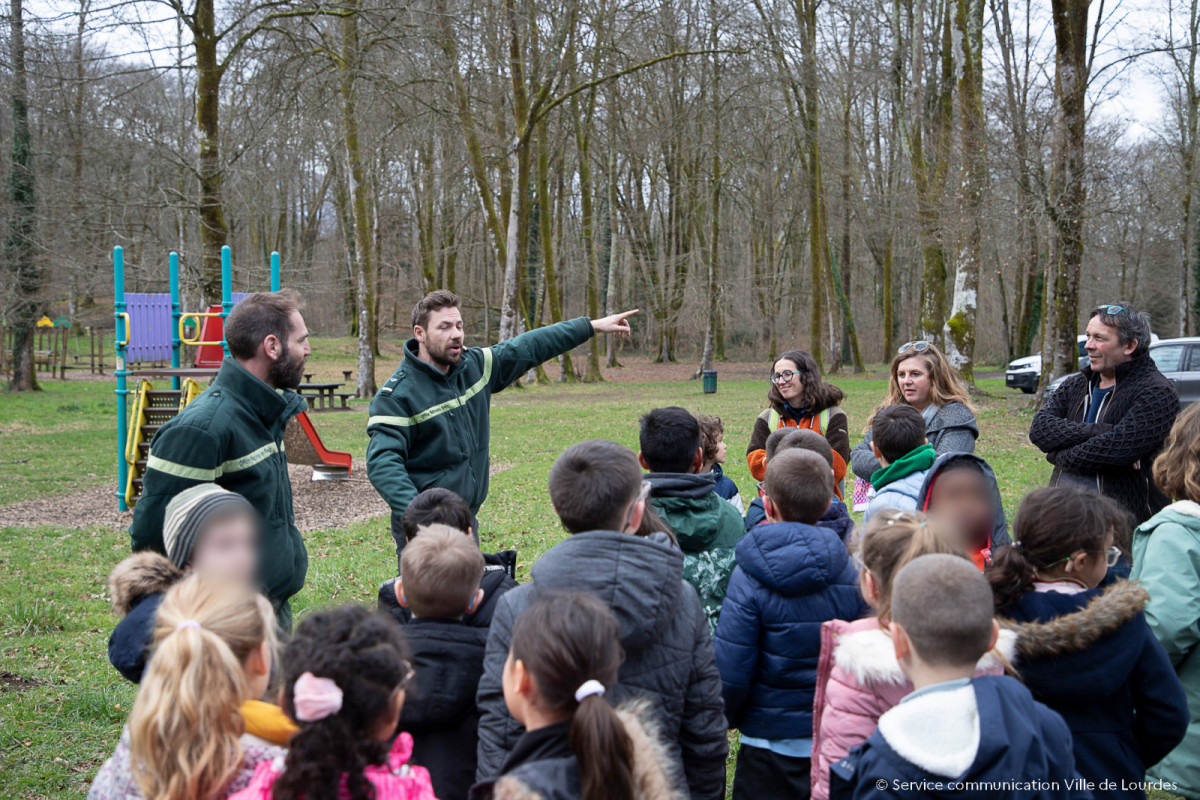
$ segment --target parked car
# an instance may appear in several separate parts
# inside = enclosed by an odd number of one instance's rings
[[[1175,385],[1182,408],[1200,399],[1200,337],[1186,337],[1154,341],[1150,346],[1149,353],[1161,373]],[[1047,396],[1053,393],[1070,375],[1063,375],[1051,382],[1047,388]]]
[[[1040,380],[1042,369],[1042,357],[1040,353],[1013,360],[1008,364],[1005,375],[1006,387],[1018,389],[1027,394],[1031,394],[1036,390]],[[1077,340],[1078,351],[1081,359],[1087,359],[1084,347],[1086,340],[1086,335],[1078,335]]]

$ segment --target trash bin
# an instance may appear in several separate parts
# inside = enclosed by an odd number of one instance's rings
[[[704,394],[712,394],[717,392],[717,370],[704,370],[702,374],[703,390]]]

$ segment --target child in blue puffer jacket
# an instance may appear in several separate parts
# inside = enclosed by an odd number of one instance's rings
[[[812,451],[791,449],[777,453],[768,463],[763,504],[769,523],[756,526],[736,545],[737,566],[731,577],[714,644],[722,681],[727,722],[742,733],[733,787],[734,800],[808,797],[813,706],[822,624],[831,619],[857,620],[867,609],[857,585],[859,577],[846,547],[834,531],[815,525],[828,509],[833,495],[833,476],[827,462]]]

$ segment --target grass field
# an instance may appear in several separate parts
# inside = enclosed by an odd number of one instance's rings
[[[103,527],[80,530],[56,530],[30,518],[23,526],[0,529],[0,793],[4,798],[62,798],[82,796],[99,765],[110,755],[135,694],[133,689],[106,662],[106,641],[114,623],[105,590],[106,573],[129,551],[125,532]],[[565,446],[584,439],[609,438],[636,448],[638,417],[652,407],[673,404],[723,417],[731,456],[727,471],[748,499],[753,486],[742,455],[755,417],[764,406],[766,368],[720,368],[745,377],[722,380],[717,395],[703,395],[699,381],[655,379],[656,371],[644,363],[608,373],[614,381],[590,385],[555,384],[506,390],[494,400],[491,449],[493,463],[511,467],[493,477],[490,496],[480,515],[484,550],[515,548],[520,552],[522,581],[535,558],[564,537],[548,502],[545,486],[548,469]],[[45,382],[42,393],[0,396],[0,505],[35,497],[64,495],[115,481],[115,406],[112,381]],[[306,587],[292,603],[298,616],[315,607],[347,602],[373,603],[378,584],[392,574],[395,562],[385,517],[307,535],[311,562]],[[1004,390],[1001,379],[980,380],[979,419],[982,433],[976,450],[995,466],[1010,517],[1023,493],[1045,482],[1050,468],[1025,437],[1031,417],[1026,396]],[[327,446],[364,456],[366,402],[358,402],[353,413],[313,416]],[[853,441],[886,385],[878,375],[836,378],[846,391]],[[350,340],[322,340],[310,362],[318,378],[340,378],[340,369],[354,364]],[[381,381],[393,366],[398,348],[390,343],[378,369]]]

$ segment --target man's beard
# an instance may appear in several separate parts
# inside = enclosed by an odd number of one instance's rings
[[[427,352],[432,363],[441,367],[450,368],[456,365],[461,359],[463,350],[462,344],[458,344],[459,350],[457,354],[451,354],[450,350],[452,345],[447,343],[441,350],[435,350],[427,346]]]
[[[302,355],[296,359],[291,358],[288,346],[285,342],[279,359],[271,363],[268,375],[273,386],[278,389],[293,390],[299,387],[302,381],[306,364],[306,358]]]

